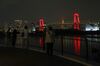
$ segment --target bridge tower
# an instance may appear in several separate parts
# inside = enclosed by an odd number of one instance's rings
[[[39,23],[40,31],[44,31],[44,19],[42,18],[40,18]]]
[[[73,22],[74,26],[74,30],[80,30],[80,20],[79,13],[78,12],[74,12],[73,16],[74,18],[73,17],[74,22],[73,20],[74,24]],[[80,55],[80,36],[74,36],[74,44],[75,54]]]
[[[40,18],[39,23],[39,30],[42,32],[44,32],[44,28],[45,24],[44,22],[44,18]],[[44,37],[40,37],[39,43],[40,41],[40,47],[44,49]]]

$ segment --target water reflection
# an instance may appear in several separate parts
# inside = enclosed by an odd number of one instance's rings
[[[82,38],[75,36],[74,37],[68,36],[64,36],[63,41],[63,54],[64,56],[71,55],[76,56],[76,55],[85,59],[87,59],[86,57],[88,57],[88,60],[90,59],[95,61],[100,62],[100,56],[99,58],[100,52],[100,43],[99,45],[100,41],[99,42],[100,38],[96,38],[96,41],[94,37],[92,40],[92,37],[88,37],[84,38],[80,37]],[[43,36],[39,37],[41,36],[37,36],[32,34],[31,36],[30,34],[28,41],[30,42],[28,44],[29,48],[40,50],[41,50],[45,49],[45,45]],[[4,33],[0,33],[0,46],[12,47],[11,41],[12,43],[11,37],[7,37],[6,33],[2,34]],[[62,44],[61,40],[62,40],[60,36],[56,36],[55,39],[54,48],[53,46],[54,54],[61,55],[62,51],[61,48],[62,50],[62,46],[61,42]],[[21,44],[23,43],[19,43],[19,46],[23,46]],[[17,47],[17,46],[16,44],[16,48],[23,48],[21,47]],[[22,39],[21,37],[20,39]]]

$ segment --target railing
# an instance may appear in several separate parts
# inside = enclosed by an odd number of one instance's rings
[[[100,56],[99,58],[100,54],[100,37],[98,37],[99,35],[88,34],[83,36],[80,36],[81,39],[80,40],[81,43],[80,44],[79,55],[77,55],[76,51],[75,53],[75,48],[74,41],[75,39],[73,35],[56,35],[55,38],[55,42],[53,48],[54,54],[58,55],[67,56],[69,55],[70,56],[74,58],[79,57],[79,58],[83,58],[85,60],[89,61],[91,60],[98,63],[100,62]],[[15,48],[24,48],[28,49],[32,48],[30,49],[35,49],[45,51],[46,49],[46,45],[44,44],[44,40],[43,36],[36,36],[32,34],[30,36],[29,34],[28,41],[27,45],[25,45],[23,44],[24,40],[23,42],[23,37],[19,36],[20,37],[17,37]],[[0,36],[0,46],[9,47],[14,47],[12,46],[12,42],[13,38],[12,40],[11,36],[7,36],[7,35],[6,33],[2,33],[1,31]]]

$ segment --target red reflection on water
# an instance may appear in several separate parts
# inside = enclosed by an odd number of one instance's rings
[[[43,37],[40,37],[40,47],[43,48],[44,46],[44,44]]]
[[[74,35],[74,45],[75,53],[78,55],[80,55],[80,37],[75,37]]]

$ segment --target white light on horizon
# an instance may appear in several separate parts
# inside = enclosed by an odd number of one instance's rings
[[[92,27],[90,24],[86,25],[85,30],[86,31],[98,31],[99,29],[100,28],[96,25],[92,24],[93,25]]]

